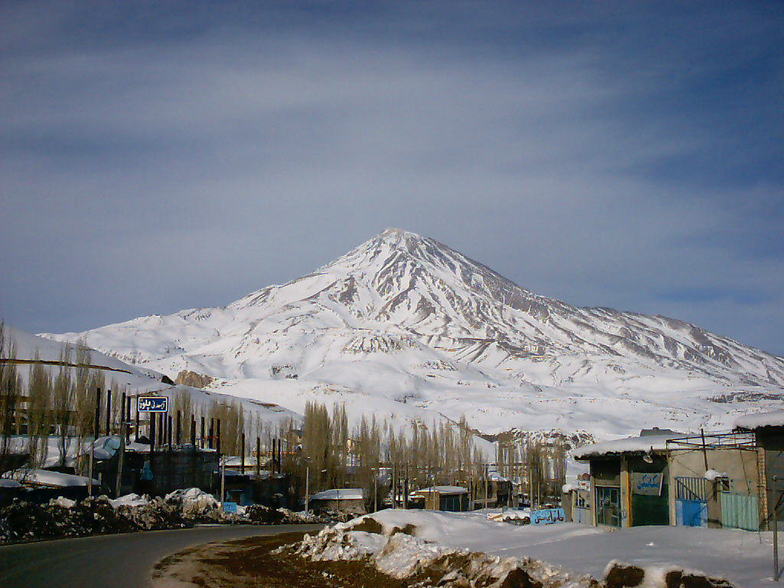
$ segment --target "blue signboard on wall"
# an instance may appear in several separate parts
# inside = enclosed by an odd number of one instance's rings
[[[531,513],[531,525],[542,525],[558,523],[565,521],[565,513],[563,508],[557,508],[555,509],[545,509],[533,511]]]
[[[164,413],[168,412],[168,397],[154,397],[150,396],[148,397],[138,397],[137,404],[139,412]]]

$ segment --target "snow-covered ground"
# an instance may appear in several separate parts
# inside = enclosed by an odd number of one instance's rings
[[[414,510],[389,510],[368,515],[383,526],[387,534],[396,526],[401,529],[413,524],[415,538],[443,546],[504,557],[533,558],[561,567],[575,577],[586,573],[601,579],[608,563],[614,559],[648,568],[679,567],[701,571],[711,576],[724,577],[736,585],[748,588],[772,586],[772,534],[738,530],[679,527],[642,527],[612,530],[569,523],[541,526],[521,526],[490,520],[487,515],[499,511],[477,511],[466,513],[454,513]],[[384,549],[388,540],[357,531],[358,544],[369,550]],[[433,546],[422,546],[423,553],[417,554],[409,540],[399,566],[413,565],[405,557],[416,559],[438,549]],[[336,526],[348,531],[364,518]]]

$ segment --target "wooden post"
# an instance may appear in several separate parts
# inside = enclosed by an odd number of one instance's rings
[[[123,391],[122,398],[122,416],[120,424],[120,431],[119,431],[121,443],[119,450],[118,467],[115,486],[115,497],[119,497],[121,495],[122,487],[122,475],[125,449],[126,431],[125,406],[125,394]]]
[[[205,418],[202,414],[201,418],[200,435],[200,445],[201,449],[204,449],[205,426]]]
[[[126,443],[130,442],[130,436],[131,414],[131,399],[130,394],[127,394],[125,402],[125,409],[126,418],[125,416],[126,424],[126,434],[125,441]]]
[[[195,449],[196,447],[196,422],[195,415],[191,414],[190,432],[191,438],[191,443]]]
[[[240,452],[241,456],[241,474],[245,474],[245,435],[244,431],[241,435],[241,448]]]
[[[261,450],[260,439],[257,435],[256,440],[256,473],[257,477],[260,476],[260,462]]]
[[[94,453],[94,444],[99,434],[100,418],[101,388],[96,388],[96,399],[94,420],[93,427],[93,439],[90,446],[88,472],[88,495],[92,497],[93,491],[93,485]]]
[[[107,390],[106,411],[106,432],[107,436],[111,435],[111,416],[112,394],[112,390]]]
[[[181,443],[181,420],[182,414],[180,410],[178,410],[177,413],[176,436],[176,444],[179,446]]]
[[[157,413],[148,413],[149,423],[149,435],[151,454],[154,450],[156,445],[156,429]]]

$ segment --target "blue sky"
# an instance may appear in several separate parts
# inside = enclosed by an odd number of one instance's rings
[[[305,274],[391,225],[437,238],[534,291],[570,302],[673,316],[779,354],[784,354],[784,114],[784,4],[779,2],[601,3],[475,2],[172,2],[4,2],[0,7],[4,33],[0,38],[0,218],[0,318],[31,332],[81,330],[142,315],[225,304],[253,290]]]

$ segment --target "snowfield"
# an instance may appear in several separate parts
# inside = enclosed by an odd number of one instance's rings
[[[531,559],[540,562],[532,568],[532,577],[589,585],[579,578],[587,574],[601,580],[613,561],[626,562],[646,569],[647,586],[657,586],[655,579],[674,569],[682,569],[725,578],[735,585],[750,588],[771,586],[772,534],[737,530],[682,527],[641,527],[613,530],[569,523],[541,526],[521,526],[495,521],[487,517],[500,511],[477,511],[466,513],[389,509],[330,527],[304,542],[299,552],[306,556],[326,560],[373,558],[378,568],[396,577],[405,577],[420,565],[458,550],[483,553],[501,558],[487,563],[491,566],[512,566],[505,558],[513,558],[517,561]]]
[[[494,434],[510,430],[574,432],[582,428],[603,439],[632,434],[652,424],[686,432],[729,428],[736,417],[749,411],[779,408],[784,388],[784,360],[679,320],[602,308],[581,308],[528,291],[440,242],[397,229],[389,229],[313,273],[285,284],[266,287],[224,307],[184,310],[168,316],[154,315],[78,333],[46,334],[49,339],[74,342],[82,337],[88,345],[124,362],[174,376],[183,369],[215,378],[210,388],[225,394],[278,404],[299,413],[307,400],[345,403],[351,417],[373,411],[381,418],[397,418],[398,422],[458,420],[463,414],[479,432]]]

